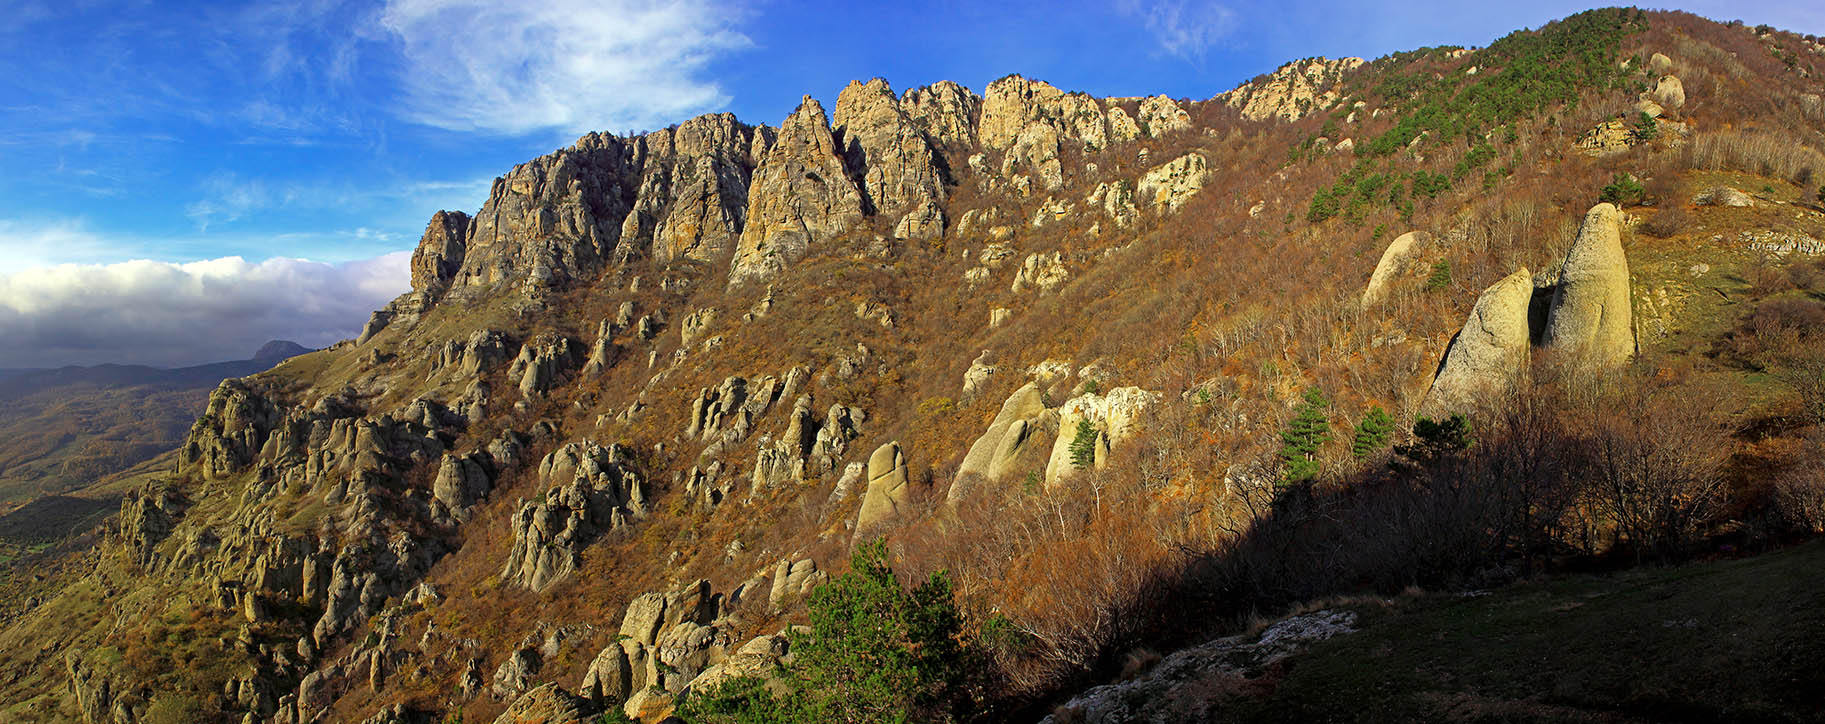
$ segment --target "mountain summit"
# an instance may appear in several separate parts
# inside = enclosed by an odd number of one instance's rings
[[[1000,721],[1175,721],[1271,717],[1273,685],[1328,647],[1393,636],[1379,621],[1439,623],[1422,612],[1527,579],[1775,548],[1819,532],[1825,254],[1824,47],[1814,38],[1666,12],[1593,10],[1477,48],[1432,47],[1372,60],[1306,58],[1211,98],[1097,98],[1013,74],[976,91],[948,82],[896,92],[884,78],[849,83],[829,111],[809,96],[776,127],[713,114],[639,136],[592,133],[497,177],[479,210],[437,212],[412,257],[412,290],[375,312],[359,336],[217,387],[168,463],[103,479],[81,493],[121,495],[111,523],[28,554],[43,580],[8,579],[0,672],[10,720],[112,722]],[[1656,717],[1673,710],[1811,717],[1810,668],[1751,650],[1710,651],[1694,678],[1753,662],[1771,674],[1730,690],[1641,686],[1671,678],[1666,661],[1541,693],[1428,673],[1392,643],[1370,654],[1405,688],[1339,703],[1328,717],[1411,719]],[[1700,644],[1704,624],[1653,620],[1641,634]],[[1488,665],[1537,671],[1552,664],[1518,656]],[[1590,621],[1627,619],[1590,601]],[[1522,646],[1489,627],[1489,646]]]

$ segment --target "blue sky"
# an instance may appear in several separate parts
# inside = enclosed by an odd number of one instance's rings
[[[1427,44],[1481,45],[1515,28],[1535,26],[1585,7],[1551,0],[1516,4],[1421,2],[1380,5],[1316,1],[1295,4],[1179,1],[866,3],[594,0],[310,0],[276,3],[14,0],[0,16],[0,334],[11,334],[60,302],[46,272],[55,265],[106,267],[138,258],[171,265],[240,256],[248,269],[289,264],[326,279],[356,274],[380,301],[404,285],[404,258],[432,211],[479,208],[491,179],[517,163],[567,144],[586,130],[635,131],[659,127],[705,112],[730,110],[748,122],[778,123],[807,92],[830,104],[847,80],[883,76],[898,90],[947,78],[977,89],[1012,71],[1097,95],[1153,94],[1204,99],[1292,59],[1314,55],[1371,57]],[[1682,3],[1699,14],[1825,34],[1825,10],[1814,2],[1730,3]],[[30,354],[0,353],[0,366],[133,360],[135,348],[61,347],[47,340]],[[307,344],[325,344],[363,320],[314,320]],[[194,362],[175,352],[148,362]],[[234,347],[199,347],[195,354],[222,354]]]

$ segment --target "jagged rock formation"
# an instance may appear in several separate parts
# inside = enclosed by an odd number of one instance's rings
[[[942,81],[929,86],[908,90],[900,98],[901,110],[937,145],[958,148],[972,148],[976,143],[977,118],[982,100],[980,96],[951,81]]]
[[[947,495],[947,503],[953,506],[969,498],[975,480],[998,481],[1016,473],[1020,461],[1028,457],[1028,450],[1037,450],[1049,433],[1057,429],[1057,413],[1046,408],[1039,388],[1036,384],[1028,383],[1015,391],[1004,403],[987,429],[970,447],[958,469],[957,478]]]
[[[522,346],[520,353],[508,370],[508,377],[518,381],[518,388],[524,396],[529,398],[542,395],[554,385],[562,373],[576,366],[579,348],[568,338],[560,335],[548,334],[529,341]]]
[[[1422,266],[1417,263],[1431,235],[1416,231],[1400,235],[1389,245],[1380,258],[1364,291],[1361,303],[1365,308],[1381,302],[1386,297],[1389,285],[1397,278],[1410,275]]]
[[[433,297],[440,295],[447,288],[458,272],[465,254],[465,242],[471,220],[467,214],[459,211],[438,211],[432,217],[411,259],[411,285],[414,290]]]
[[[839,94],[834,117],[835,131],[852,177],[860,179],[865,210],[897,219],[894,236],[901,238],[933,238],[943,233],[944,173],[939,164],[941,158],[917,123],[904,111],[885,80],[877,78],[865,84],[853,82]]]
[[[1148,408],[1158,403],[1161,394],[1130,386],[1112,389],[1106,394],[1088,393],[1071,399],[1058,408],[1058,431],[1045,470],[1045,482],[1049,487],[1078,469],[1072,459],[1071,446],[1077,434],[1080,420],[1088,420],[1096,432],[1094,464],[1097,469],[1105,465],[1109,449],[1134,435],[1139,429],[1139,420]]]
[[[1454,413],[1470,414],[1501,404],[1503,396],[1524,372],[1529,359],[1530,335],[1528,312],[1534,288],[1531,274],[1523,268],[1499,281],[1482,293],[1461,330],[1454,338],[1419,410],[1420,415],[1440,420]]]
[[[494,724],[571,724],[583,721],[591,711],[587,701],[552,683],[547,683],[531,689],[518,696],[508,708],[494,720]]]
[[[1622,213],[1611,204],[1601,203],[1590,209],[1561,268],[1543,339],[1548,349],[1579,363],[1600,368],[1624,362],[1635,354],[1635,338],[1632,320],[1632,296],[1629,269],[1621,242]]]
[[[1162,94],[1142,99],[1139,108],[1139,125],[1143,132],[1150,137],[1160,137],[1173,133],[1189,129],[1192,125],[1190,115],[1171,99]]]
[[[1344,58],[1333,60],[1322,58],[1311,58],[1284,65],[1271,74],[1251,81],[1217,97],[1231,108],[1238,108],[1243,118],[1256,121],[1274,118],[1293,122],[1312,113],[1328,109],[1342,98],[1338,89],[1344,73],[1362,66],[1364,62],[1361,58]]]
[[[1154,210],[1164,212],[1176,211],[1201,190],[1209,174],[1207,161],[1202,154],[1190,153],[1150,170],[1138,180],[1136,194],[1139,198],[1146,199]]]
[[[730,284],[763,281],[807,254],[811,245],[828,239],[859,224],[864,213],[863,198],[851,178],[820,103],[806,95],[798,109],[782,124],[777,137],[753,177],[749,192],[748,222],[740,237],[730,275]]]
[[[632,451],[619,445],[605,447],[586,441],[569,443],[548,455],[539,465],[539,480],[546,490],[538,500],[522,502],[512,521],[515,543],[501,574],[502,581],[537,591],[545,589],[576,568],[581,550],[603,533],[625,525],[646,512],[644,482],[634,467]]]
[[[856,526],[857,535],[879,523],[893,517],[909,502],[910,494],[909,483],[904,456],[898,442],[890,442],[876,449],[869,457],[867,468],[867,487],[863,503],[858,515]]]

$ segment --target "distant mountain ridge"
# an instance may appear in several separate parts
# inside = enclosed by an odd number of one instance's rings
[[[161,368],[144,365],[107,363],[90,366],[73,365],[56,368],[40,368],[0,370],[0,399],[9,399],[58,386],[86,384],[112,388],[151,385],[170,387],[212,386],[224,379],[242,377],[264,371],[289,358],[312,350],[289,340],[273,340],[261,346],[250,359],[216,362],[176,368]]]

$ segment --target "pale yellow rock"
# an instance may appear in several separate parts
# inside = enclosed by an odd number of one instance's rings
[[[921,130],[902,109],[886,80],[877,78],[865,84],[853,81],[839,94],[834,117],[834,131],[850,168],[863,169],[862,188],[866,199],[876,213],[903,220],[896,227],[896,235],[905,238],[932,238],[942,233],[943,224],[941,206],[945,194],[935,158],[937,154]],[[918,219],[907,224],[907,217]]]
[[[868,482],[862,506],[858,514],[856,529],[858,535],[877,524],[895,516],[909,503],[910,493],[909,482],[903,453],[897,441],[882,445],[871,454],[868,464]]]
[[[947,502],[953,506],[968,497],[977,480],[994,480],[992,472],[1005,472],[1010,459],[1017,458],[1034,438],[1031,433],[1043,426],[1048,412],[1039,389],[1034,383],[1028,383],[1015,391],[1004,403],[987,429],[971,446],[959,467],[956,478],[947,496]]]
[[[1137,185],[1137,196],[1147,200],[1155,211],[1167,212],[1176,211],[1201,190],[1209,174],[1207,161],[1201,153],[1190,153],[1152,169],[1142,176]]]
[[[1160,400],[1161,394],[1131,386],[1112,389],[1106,394],[1083,394],[1068,401],[1058,409],[1058,431],[1046,466],[1045,481],[1048,487],[1078,470],[1072,459],[1070,447],[1077,434],[1080,420],[1089,420],[1098,435],[1096,461],[1098,467],[1104,464],[1108,449],[1133,436],[1139,430],[1139,421],[1146,411]]]
[[[1648,64],[1649,69],[1654,73],[1665,74],[1672,68],[1672,60],[1667,56],[1661,53],[1656,52],[1651,57]]]
[[[1365,62],[1359,58],[1342,58],[1336,60],[1313,58],[1284,65],[1268,76],[1245,84],[1219,96],[1229,107],[1238,108],[1245,119],[1252,120],[1278,119],[1292,121],[1329,108],[1342,98],[1338,88],[1345,72],[1360,67]]]
[[[1687,99],[1680,79],[1672,75],[1665,75],[1660,78],[1654,91],[1654,97],[1664,107],[1674,109],[1682,107]]]
[[[1411,271],[1419,251],[1429,239],[1429,235],[1424,232],[1407,232],[1398,237],[1387,247],[1374,270],[1362,297],[1362,306],[1367,307],[1380,302],[1385,298],[1390,283],[1395,279]]]
[[[1630,272],[1621,242],[1622,213],[1611,204],[1601,203],[1587,213],[1578,235],[1563,264],[1553,299],[1544,336],[1544,344],[1569,361],[1599,368],[1613,366],[1627,361],[1636,352],[1632,317]]]
[[[1533,293],[1532,274],[1523,268],[1497,282],[1481,294],[1461,330],[1454,338],[1419,410],[1421,415],[1440,420],[1454,413],[1471,415],[1499,404],[1528,365],[1530,345],[1528,310]]]
[[[754,173],[749,192],[747,223],[741,235],[730,272],[731,285],[765,280],[806,255],[811,246],[853,228],[862,221],[862,197],[848,176],[820,103],[806,95],[797,111],[783,124],[762,165]]]
[[[962,148],[972,147],[976,144],[975,118],[983,100],[964,87],[950,81],[942,81],[933,85],[906,91],[900,98],[901,107],[908,116],[935,143]]]
[[[1148,136],[1157,138],[1172,133],[1188,129],[1192,126],[1190,115],[1171,99],[1163,95],[1156,95],[1142,100],[1139,107],[1139,122]]]

